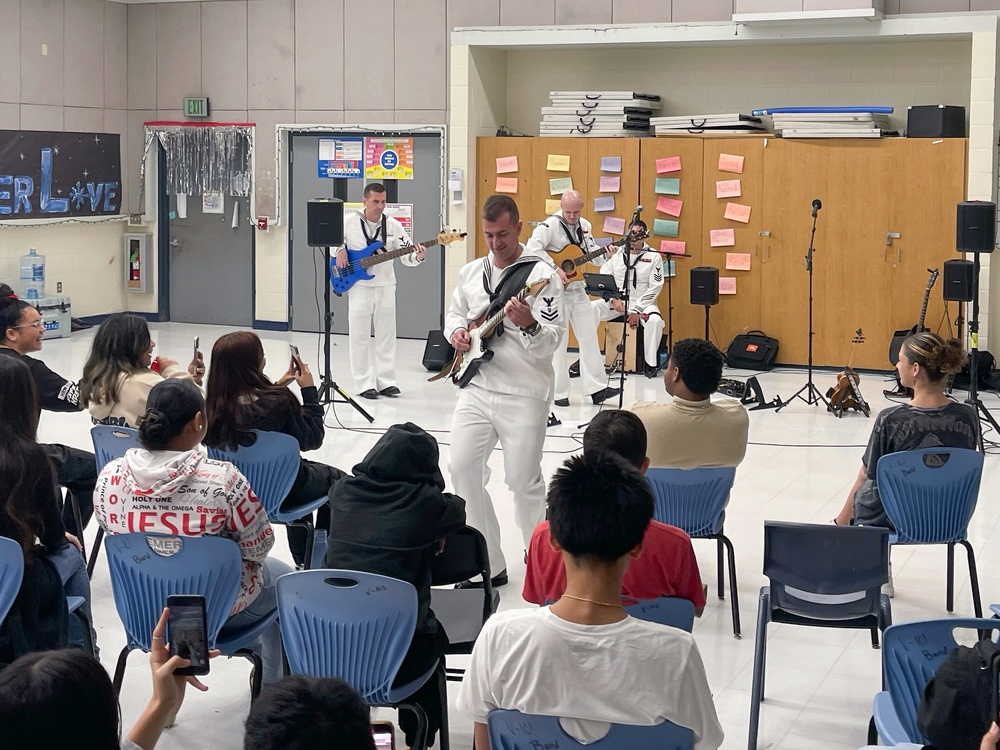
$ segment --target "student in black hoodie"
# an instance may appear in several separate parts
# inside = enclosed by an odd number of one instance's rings
[[[42,349],[44,326],[40,312],[29,303],[19,299],[8,285],[0,283],[0,354],[19,359],[28,366],[38,394],[40,409],[55,412],[76,412],[82,409],[79,401],[80,391],[77,383],[68,380],[54,372],[41,361],[30,356],[28,352],[36,352]],[[82,524],[85,528],[93,514],[93,494],[97,476],[95,457],[90,452],[59,444],[44,444],[42,446],[56,470],[59,484],[73,492],[80,507]],[[68,532],[80,539],[83,530],[78,528],[70,507],[67,503],[62,512],[63,524]]]
[[[428,670],[443,654],[448,641],[445,633],[430,607],[431,568],[433,557],[443,551],[446,537],[466,524],[465,500],[444,491],[445,483],[439,467],[439,452],[436,440],[416,425],[408,423],[391,426],[362,461],[353,468],[354,476],[344,477],[331,491],[332,518],[325,563],[327,568],[348,569],[385,575],[414,584],[418,595],[418,615],[415,635],[394,683],[398,685],[415,679]],[[432,677],[412,698],[428,715],[430,741],[441,727],[440,698],[436,681]],[[414,740],[416,722],[410,712],[401,712],[400,725],[410,746]]]

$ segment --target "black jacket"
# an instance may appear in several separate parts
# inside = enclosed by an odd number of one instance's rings
[[[41,361],[27,355],[23,355],[14,350],[7,347],[0,347],[0,354],[19,358],[28,366],[38,391],[41,409],[56,412],[73,412],[82,410],[78,399],[80,393],[78,384],[67,380],[50,369]]]
[[[412,583],[418,592],[417,633],[436,631],[438,625],[430,608],[431,565],[439,540],[463,527],[466,521],[465,500],[444,491],[445,483],[438,465],[440,451],[434,438],[412,423],[391,426],[361,462],[354,467],[354,476],[343,477],[331,491],[332,517],[325,567],[376,573]]]

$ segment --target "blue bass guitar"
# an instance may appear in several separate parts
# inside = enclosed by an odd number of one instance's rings
[[[372,279],[373,275],[368,272],[368,268],[381,263],[390,261],[413,252],[413,246],[405,246],[393,251],[375,254],[385,245],[380,241],[376,241],[364,249],[356,251],[348,249],[348,265],[343,268],[337,267],[335,258],[330,261],[330,279],[333,291],[339,296],[350,289],[357,281]],[[426,247],[437,245],[445,246],[465,237],[467,232],[440,232],[434,240],[421,243]]]

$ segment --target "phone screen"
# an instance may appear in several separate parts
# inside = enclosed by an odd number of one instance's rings
[[[200,337],[196,336],[193,341],[193,358],[197,359],[199,353],[200,345]]]
[[[293,344],[290,344],[289,347],[293,365],[296,371],[297,372],[301,372],[301,368],[300,363],[301,360],[299,350],[297,346]]]
[[[171,655],[176,654],[191,661],[189,667],[176,669],[175,674],[205,675],[209,673],[209,662],[204,599],[200,596],[169,596],[167,600],[169,611],[167,626],[167,637]]]

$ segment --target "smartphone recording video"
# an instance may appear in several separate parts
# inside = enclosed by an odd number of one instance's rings
[[[167,597],[167,606],[169,610],[167,625],[167,637],[170,655],[178,655],[190,661],[190,666],[176,669],[175,675],[205,675],[209,673],[208,643],[204,597],[197,595],[172,595]]]

